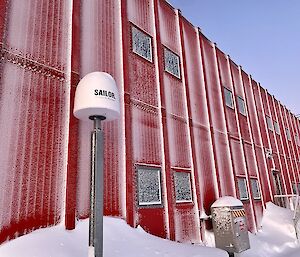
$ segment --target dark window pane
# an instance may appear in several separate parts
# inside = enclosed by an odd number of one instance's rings
[[[256,199],[261,199],[260,191],[258,183],[258,180],[256,179],[251,179],[251,187],[253,195],[253,198]]]
[[[228,89],[224,87],[224,91],[225,101],[226,106],[231,107],[229,108],[234,108],[233,103],[233,101],[232,92]]]
[[[239,112],[243,115],[246,115],[245,101],[240,97],[237,97],[238,103],[238,108]]]

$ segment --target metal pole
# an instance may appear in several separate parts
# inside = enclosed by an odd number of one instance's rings
[[[94,250],[93,256],[98,257],[103,257],[103,166],[104,160],[103,141],[103,133],[101,129],[101,121],[106,118],[102,116],[91,116],[90,119],[94,121],[94,129],[91,136],[91,176],[90,199],[90,212],[89,235],[89,246]]]

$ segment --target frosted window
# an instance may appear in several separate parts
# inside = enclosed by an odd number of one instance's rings
[[[300,146],[299,137],[297,133],[295,136],[295,140],[297,145]]]
[[[156,169],[144,168],[138,168],[138,201],[139,205],[149,205],[160,204],[162,203],[161,198],[161,189],[160,174],[160,170]]]
[[[297,194],[297,187],[296,183],[292,183],[293,194]]]
[[[269,130],[273,131],[273,124],[271,118],[268,116],[266,116],[267,126]]]
[[[280,130],[279,127],[278,122],[274,121],[274,125],[275,131],[277,134],[280,134]]]
[[[234,108],[233,101],[232,92],[228,89],[225,87],[224,88],[224,93],[226,107],[227,106],[231,108]]]
[[[248,194],[247,186],[246,181],[246,179],[244,178],[239,178],[237,179],[239,192],[240,198],[240,200],[247,200],[249,199]]]
[[[178,78],[180,78],[180,62],[179,58],[176,54],[169,50],[165,48],[164,50],[165,64],[165,71],[166,71],[175,76]]]
[[[290,131],[287,127],[286,129],[286,133],[287,139],[291,141],[291,136]]]
[[[246,116],[246,112],[245,103],[244,99],[238,96],[237,98],[238,106],[239,113],[240,113],[245,116]]]
[[[146,34],[140,30],[133,26],[132,27],[132,48],[133,52],[146,59],[151,62],[152,62],[152,46],[151,37]]]
[[[184,172],[174,172],[175,189],[176,201],[177,203],[188,202],[192,202],[192,193],[191,186],[190,173]]]
[[[251,179],[251,186],[254,200],[255,199],[261,199],[260,191],[258,183],[258,180],[256,179]]]

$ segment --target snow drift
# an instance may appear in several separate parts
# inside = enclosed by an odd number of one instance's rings
[[[147,233],[141,228],[132,228],[126,224],[124,220],[110,217],[104,217],[104,257],[210,257],[223,257],[228,256],[226,252],[212,247],[206,247],[198,245],[182,244],[153,236]],[[78,222],[75,230],[71,231],[66,231],[63,225],[38,230],[30,234],[4,244],[0,246],[0,257],[88,257],[88,220]],[[299,244],[296,237],[292,219],[293,213],[289,210],[277,206],[268,202],[262,223],[262,229],[255,235],[250,233],[250,239],[251,249],[239,254],[234,255],[237,257],[300,257],[300,251]],[[213,240],[209,240],[209,245],[213,246]]]

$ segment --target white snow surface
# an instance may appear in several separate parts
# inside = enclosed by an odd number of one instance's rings
[[[213,203],[211,207],[221,207],[226,206],[230,207],[235,206],[243,206],[243,203],[239,200],[231,196],[225,196],[221,197]]]
[[[126,224],[124,220],[110,217],[104,217],[104,257],[223,257],[228,256],[226,252],[212,247],[177,243],[148,234],[140,227],[136,228],[132,228]],[[88,219],[77,223],[76,229],[72,231],[66,231],[63,225],[38,230],[14,240],[5,243],[0,246],[0,257],[88,257]],[[236,257],[300,257],[300,246],[296,239],[292,218],[294,213],[292,211],[268,203],[262,223],[262,230],[255,235],[249,232],[251,249],[239,254],[235,254]],[[214,246],[213,232],[207,232],[209,238],[206,242],[207,245]]]

